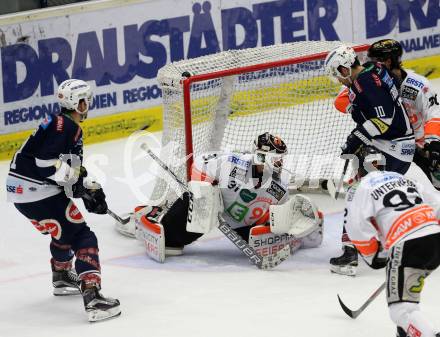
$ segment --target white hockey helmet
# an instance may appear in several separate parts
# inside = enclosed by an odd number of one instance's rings
[[[357,56],[353,48],[345,45],[341,45],[336,48],[332,50],[327,54],[324,65],[325,65],[325,70],[328,76],[329,76],[333,79],[341,78],[343,79],[347,78],[351,76],[351,67],[355,62]],[[348,69],[349,69],[349,76],[343,76],[339,70],[340,65]]]
[[[87,114],[92,98],[92,92],[91,88],[89,84],[82,80],[74,79],[69,79],[64,81],[59,85],[57,95],[60,105],[66,109],[75,111],[82,115],[82,120],[87,119]],[[81,100],[84,100],[86,107],[85,111],[78,111],[79,104]]]

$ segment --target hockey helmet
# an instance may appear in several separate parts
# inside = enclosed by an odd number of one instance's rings
[[[374,61],[384,62],[389,59],[391,60],[391,69],[400,69],[401,65],[401,59],[403,52],[402,46],[398,41],[391,39],[385,39],[374,42],[369,48],[367,56]]]
[[[326,73],[331,79],[336,80],[338,78],[345,79],[351,76],[351,67],[357,61],[357,56],[353,48],[345,45],[341,45],[329,52],[326,57],[324,64]],[[349,71],[349,75],[343,76],[340,71],[340,66],[347,68]]]
[[[68,110],[75,111],[81,115],[83,120],[87,118],[87,114],[91,103],[92,97],[92,91],[90,85],[84,81],[76,79],[69,79],[64,81],[59,85],[57,94],[59,101],[60,105]],[[79,111],[79,105],[81,100],[84,100],[86,107],[84,111]]]
[[[370,172],[379,170],[381,171],[385,169],[386,159],[385,157],[379,150],[372,146],[363,146],[356,155],[358,159],[358,167],[353,167],[354,171],[357,169],[356,179],[359,180]]]

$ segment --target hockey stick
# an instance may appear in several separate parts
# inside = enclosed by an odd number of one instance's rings
[[[337,200],[341,189],[343,185],[343,180],[346,174],[348,168],[349,160],[350,159],[345,159],[344,167],[339,181],[337,187],[334,186],[334,182],[332,180],[328,180],[327,184],[327,188],[329,192],[330,195],[336,200]]]
[[[236,247],[246,255],[251,262],[261,269],[269,269],[273,268],[287,259],[290,254],[290,246],[287,245],[274,254],[263,256],[259,255],[246,241],[242,239],[240,235],[224,220],[219,212],[218,218],[220,224],[218,228]],[[171,175],[172,177],[186,192],[191,193],[185,183],[183,183],[169,167],[149,149],[146,143],[141,144],[142,149],[147,152],[150,157],[157,162],[160,167]]]
[[[115,213],[109,209],[108,208],[106,213],[112,217],[114,219],[120,223],[125,225],[126,224],[129,222],[130,222],[130,217],[129,217],[125,219],[122,218]],[[87,194],[84,194],[83,197],[84,198],[91,201],[94,199],[89,195]]]
[[[350,310],[342,301],[339,295],[337,295],[341,307],[346,314],[350,317],[354,319],[356,319],[366,308],[384,289],[386,285],[386,282],[385,282],[381,284],[381,285],[366,301],[358,310]]]

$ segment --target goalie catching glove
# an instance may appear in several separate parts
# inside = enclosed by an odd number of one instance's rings
[[[305,237],[318,229],[318,228],[322,222],[322,217],[317,208],[309,198],[301,194],[297,194],[282,205],[271,205],[269,210],[270,214],[270,224],[271,232],[277,234],[282,234],[286,233],[294,236],[297,238],[301,238]]]

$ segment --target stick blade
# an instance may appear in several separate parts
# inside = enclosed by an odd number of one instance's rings
[[[342,309],[350,318],[355,319],[358,315],[347,307],[342,301],[339,295],[337,295],[339,303]]]

